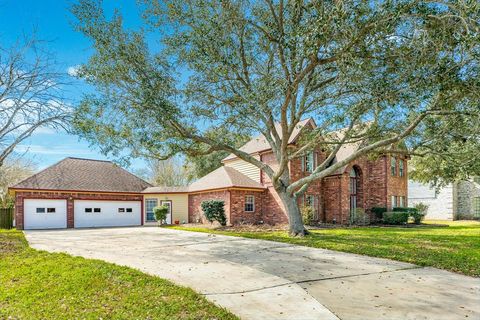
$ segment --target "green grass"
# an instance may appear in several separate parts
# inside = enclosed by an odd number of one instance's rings
[[[202,296],[187,288],[178,286],[170,282],[127,267],[123,267],[97,260],[86,259],[58,253],[49,253],[29,248],[22,232],[0,230],[0,319],[203,319],[237,319],[231,313],[210,303]]]
[[[305,246],[328,249],[390,259],[407,262],[423,266],[430,266],[478,277],[480,276],[480,222],[427,221],[426,223],[446,223],[449,227],[427,226],[415,228],[389,227],[366,227],[311,230],[311,234],[303,238],[290,238],[285,231],[255,231],[215,230],[204,228],[175,226],[171,228],[184,230],[219,234],[283,242]]]

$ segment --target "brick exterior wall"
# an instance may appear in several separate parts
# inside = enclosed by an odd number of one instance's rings
[[[16,228],[23,231],[24,225],[24,199],[63,199],[67,200],[67,228],[74,228],[74,204],[75,200],[96,200],[141,201],[143,200],[143,195],[112,194],[94,193],[59,192],[33,191],[20,191],[16,192],[15,205],[15,214]],[[143,213],[143,206],[142,211]]]
[[[190,194],[188,197],[188,217],[189,223],[195,223],[199,222],[206,223],[208,222],[202,211],[201,204],[203,201],[214,200],[221,200],[225,202],[225,214],[227,218],[227,223],[230,223],[230,190],[218,190],[220,191],[215,191],[199,193]]]
[[[267,192],[264,191],[230,189],[224,190],[191,194],[189,196],[189,222],[194,223],[198,222],[207,223],[206,217],[204,215],[200,204],[204,201],[213,200],[221,200],[225,202],[225,212],[227,219],[227,224],[239,224],[248,223],[254,224],[262,222],[264,220],[263,216],[265,199]],[[255,212],[245,212],[245,197],[252,194],[255,198]]]

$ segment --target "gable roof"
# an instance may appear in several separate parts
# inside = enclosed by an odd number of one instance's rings
[[[261,134],[252,139],[240,148],[240,150],[249,154],[253,154],[258,152],[265,151],[271,149],[270,145],[263,134]],[[295,127],[289,139],[288,143],[290,144],[294,142],[298,137],[301,131],[308,123],[312,123],[313,127],[315,124],[312,117],[299,122]],[[275,128],[281,138],[282,136],[282,132],[280,123],[276,123]],[[221,161],[225,161],[237,158],[237,156],[233,154],[232,153]]]
[[[236,187],[241,188],[266,189],[266,187],[259,183],[246,176],[238,171],[230,167],[221,166],[221,167],[206,175],[190,185],[188,189],[189,192],[201,191],[205,190],[220,189]]]
[[[151,186],[150,184],[134,175],[110,161],[94,160],[69,157],[64,159],[32,176],[11,187],[13,189],[28,189],[51,190],[80,191],[122,192],[127,192],[138,193]]]

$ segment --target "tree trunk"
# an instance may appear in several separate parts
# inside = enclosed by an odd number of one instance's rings
[[[284,191],[277,191],[281,200],[284,205],[288,217],[289,223],[289,236],[297,236],[302,237],[308,233],[304,226],[300,211],[295,198]]]

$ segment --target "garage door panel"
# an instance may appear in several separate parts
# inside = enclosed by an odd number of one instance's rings
[[[89,227],[129,226],[141,225],[141,201],[105,201],[83,200],[74,200],[74,224],[76,228]]]
[[[40,229],[63,228],[67,228],[67,209],[66,200],[40,199],[24,199],[24,229]]]

